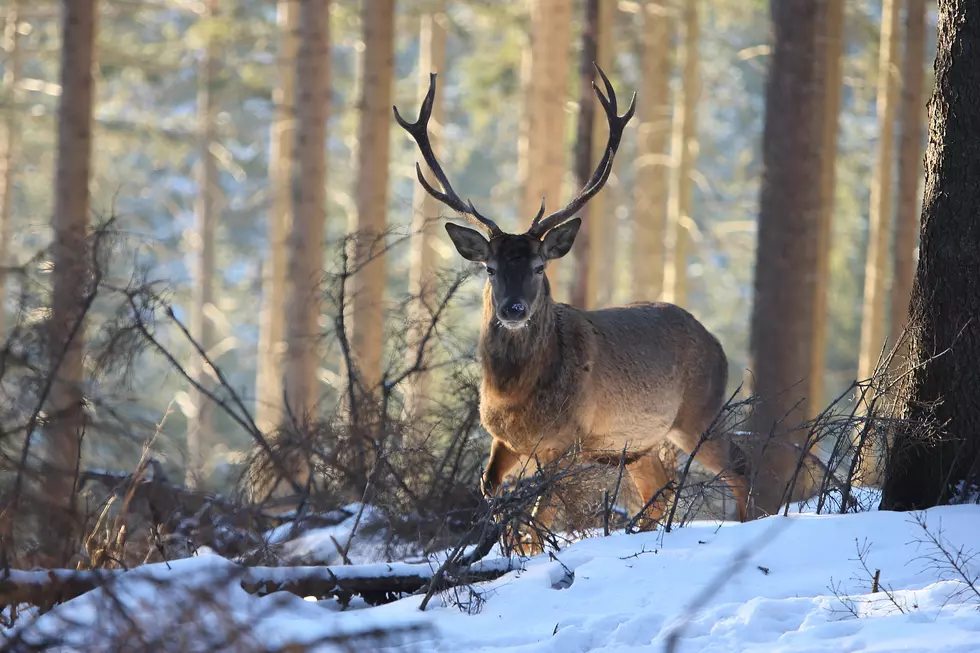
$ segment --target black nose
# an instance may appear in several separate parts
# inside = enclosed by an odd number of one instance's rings
[[[507,301],[500,307],[499,314],[500,318],[509,321],[517,321],[525,318],[527,313],[527,307],[522,301]]]

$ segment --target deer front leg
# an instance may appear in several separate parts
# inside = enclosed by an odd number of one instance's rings
[[[485,497],[491,497],[500,489],[504,477],[512,470],[519,460],[519,456],[501,440],[494,438],[491,445],[490,456],[481,481],[481,490]]]
[[[541,533],[547,533],[557,514],[558,509],[554,502],[553,494],[554,490],[548,490],[537,499],[531,514],[532,521],[526,533],[520,537],[519,546],[522,553],[526,555],[536,555],[542,553],[544,549],[544,540]],[[545,475],[554,474],[558,471],[551,465],[564,455],[562,451],[549,449],[536,453],[533,459],[537,471]],[[547,477],[545,483],[550,483]]]

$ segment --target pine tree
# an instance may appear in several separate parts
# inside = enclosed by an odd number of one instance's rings
[[[10,255],[10,243],[12,234],[13,204],[12,195],[16,170],[14,163],[19,148],[20,136],[18,121],[18,108],[6,111],[0,126],[0,338],[5,338],[6,269]],[[22,57],[19,46],[19,31],[23,6],[22,0],[14,0],[6,15],[6,22],[3,34],[3,50],[6,56],[3,84],[4,94],[16,108],[20,95],[18,87],[22,70]]]

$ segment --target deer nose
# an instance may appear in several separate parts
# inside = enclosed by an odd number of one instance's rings
[[[500,318],[509,321],[518,321],[524,319],[527,314],[527,306],[521,301],[508,301],[503,303],[500,309]]]

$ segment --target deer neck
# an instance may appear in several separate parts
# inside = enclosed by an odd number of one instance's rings
[[[483,322],[480,344],[480,357],[485,385],[489,384],[495,391],[506,394],[527,393],[542,379],[558,356],[558,336],[556,328],[556,317],[555,304],[550,294],[550,289],[545,281],[544,293],[534,310],[527,326],[516,330],[507,329],[500,324],[496,317],[489,284],[485,287]]]

